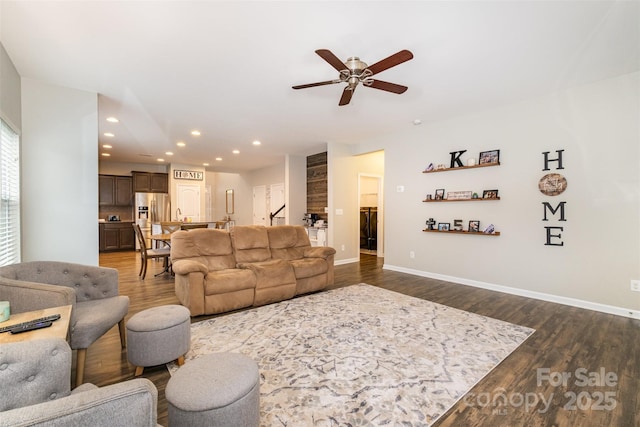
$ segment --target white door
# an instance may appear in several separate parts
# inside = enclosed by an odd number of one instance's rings
[[[176,186],[177,190],[177,208],[181,209],[180,219],[184,220],[185,216],[189,220],[196,222],[200,221],[200,185],[195,185],[179,184]]]
[[[284,183],[278,184],[272,184],[270,187],[270,212],[275,214],[285,203],[284,188]],[[285,213],[286,209],[282,208],[276,215],[273,220],[272,225],[282,225],[286,223]]]
[[[266,201],[266,185],[259,186],[253,187],[253,225],[268,225],[268,219]]]

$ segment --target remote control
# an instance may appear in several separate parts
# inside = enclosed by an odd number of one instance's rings
[[[16,328],[25,326],[35,324],[42,322],[52,322],[57,320],[61,317],[60,314],[56,314],[44,317],[8,326],[0,327],[0,333],[8,332]]]
[[[11,335],[12,334],[16,334],[25,332],[38,329],[49,327],[52,325],[52,321],[42,321],[44,322],[40,322],[32,324],[28,324],[20,326],[17,326],[10,330]]]

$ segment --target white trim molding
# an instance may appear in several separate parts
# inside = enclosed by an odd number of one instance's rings
[[[439,274],[433,273],[386,264],[384,264],[383,269],[395,271],[423,277],[446,281],[459,284],[520,296],[591,310],[609,314],[636,319],[640,319],[640,311],[631,309],[603,304],[572,298],[505,286]]]

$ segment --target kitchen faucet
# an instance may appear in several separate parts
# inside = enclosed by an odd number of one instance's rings
[[[176,211],[176,218],[179,222],[180,220],[181,211],[180,208],[177,208]]]

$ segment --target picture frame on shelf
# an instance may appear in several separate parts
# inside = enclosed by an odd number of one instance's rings
[[[479,156],[479,160],[478,164],[480,165],[487,164],[499,163],[500,154],[500,150],[492,150],[488,151],[480,152]]]
[[[432,196],[431,194],[427,194],[425,200],[432,200]]]
[[[435,195],[434,199],[437,200],[443,200],[444,198],[445,193],[445,189],[436,189],[435,191]]]
[[[471,232],[480,232],[480,221],[478,220],[470,220],[469,222],[468,231]]]
[[[472,197],[472,191],[455,191],[451,192],[447,192],[447,200],[464,200],[471,199]]]
[[[495,232],[495,227],[493,224],[489,224],[483,231],[483,233],[488,234],[494,234]]]
[[[450,223],[438,223],[438,231],[449,231],[450,229]]]
[[[497,199],[498,197],[498,191],[497,189],[494,189],[490,190],[484,190],[483,193],[483,199]]]

